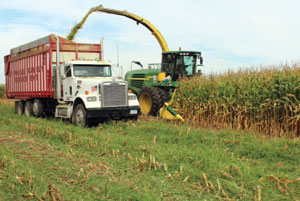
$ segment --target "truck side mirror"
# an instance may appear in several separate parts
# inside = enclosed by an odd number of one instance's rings
[[[59,67],[60,67],[59,71],[60,69],[60,77],[64,79],[65,78],[66,78],[65,72],[65,68],[64,65],[60,65]]]

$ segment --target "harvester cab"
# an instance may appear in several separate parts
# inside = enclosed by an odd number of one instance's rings
[[[201,70],[196,68],[202,65],[203,61],[203,59],[201,55],[201,52],[187,51],[169,51],[167,52],[163,52],[162,55],[162,59],[161,72],[165,72],[166,76],[170,76],[172,81],[176,81],[181,77],[189,77],[194,75],[201,74]],[[199,58],[199,63],[197,66],[197,61]]]

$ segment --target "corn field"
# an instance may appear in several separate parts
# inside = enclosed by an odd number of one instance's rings
[[[223,75],[195,77],[191,79],[182,79],[180,87],[176,97],[176,106],[187,121],[195,126],[208,127],[230,128],[241,130],[253,131],[272,136],[279,136],[300,137],[300,71],[299,64],[294,64],[288,67],[288,65],[259,70],[256,69],[240,71],[235,73],[229,72]]]

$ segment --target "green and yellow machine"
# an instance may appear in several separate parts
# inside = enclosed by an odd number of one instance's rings
[[[172,102],[176,93],[176,88],[180,86],[178,80],[182,77],[188,77],[201,74],[201,70],[197,70],[197,66],[202,65],[203,61],[201,54],[201,52],[195,51],[170,51],[164,38],[160,32],[147,20],[127,11],[121,11],[113,9],[107,9],[101,5],[91,9],[79,24],[75,28],[76,30],[82,27],[83,24],[89,15],[94,12],[103,12],[123,16],[134,20],[138,24],[144,25],[156,38],[162,50],[162,62],[159,64],[150,64],[148,69],[135,70],[127,72],[124,79],[128,82],[128,88],[138,95],[141,111],[144,115],[159,115],[165,119],[179,119],[183,121],[183,118],[176,112],[171,107]],[[76,31],[72,31],[70,35],[72,38],[76,33]]]
[[[159,64],[150,64],[148,69],[135,70],[127,72],[124,79],[128,82],[128,88],[138,95],[141,111],[144,115],[155,115],[159,114],[163,119],[179,119],[183,121],[183,118],[178,113],[173,110],[171,106],[176,92],[176,88],[179,87],[179,78],[187,76],[187,77],[201,74],[201,70],[197,70],[197,60],[201,66],[203,62],[201,52],[195,51],[170,51],[164,38],[160,32],[147,20],[129,12],[104,8],[102,5],[93,9],[97,11],[123,16],[127,17],[137,22],[137,24],[142,24],[155,36],[162,50],[162,62]]]
[[[127,72],[125,76],[125,80],[129,83],[129,87],[134,93],[138,95],[141,111],[143,114],[150,115],[154,115],[158,114],[162,117],[166,119],[182,119],[171,107],[172,102],[176,92],[176,88],[179,87],[179,78],[187,76],[187,77],[202,73],[201,71],[197,71],[197,61],[202,65],[202,58],[200,52],[190,51],[164,51],[162,54],[162,63],[158,64],[150,64],[148,69],[142,70],[135,70]]]

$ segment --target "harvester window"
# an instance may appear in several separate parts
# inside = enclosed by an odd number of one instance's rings
[[[187,55],[181,55],[176,58],[176,69],[174,74],[175,80],[178,79],[179,76],[189,76],[193,75],[195,67],[196,62],[196,58],[195,56]]]
[[[183,64],[182,57],[180,56],[178,57],[177,57],[176,61],[176,65],[182,65]]]
[[[196,58],[193,56],[184,56],[184,60],[185,70],[187,72],[185,72],[187,76],[189,76],[193,75],[193,68],[195,64]]]
[[[169,54],[163,54],[162,61],[162,65],[161,67],[162,71],[167,72],[165,73],[169,73],[173,72],[174,68],[173,70],[174,66],[173,68],[174,64],[174,60],[173,55]]]
[[[182,76],[187,74],[186,71],[184,63],[184,59],[183,58],[185,57],[181,56],[177,56],[176,61],[176,67],[174,77],[175,75],[177,76],[181,75]]]

